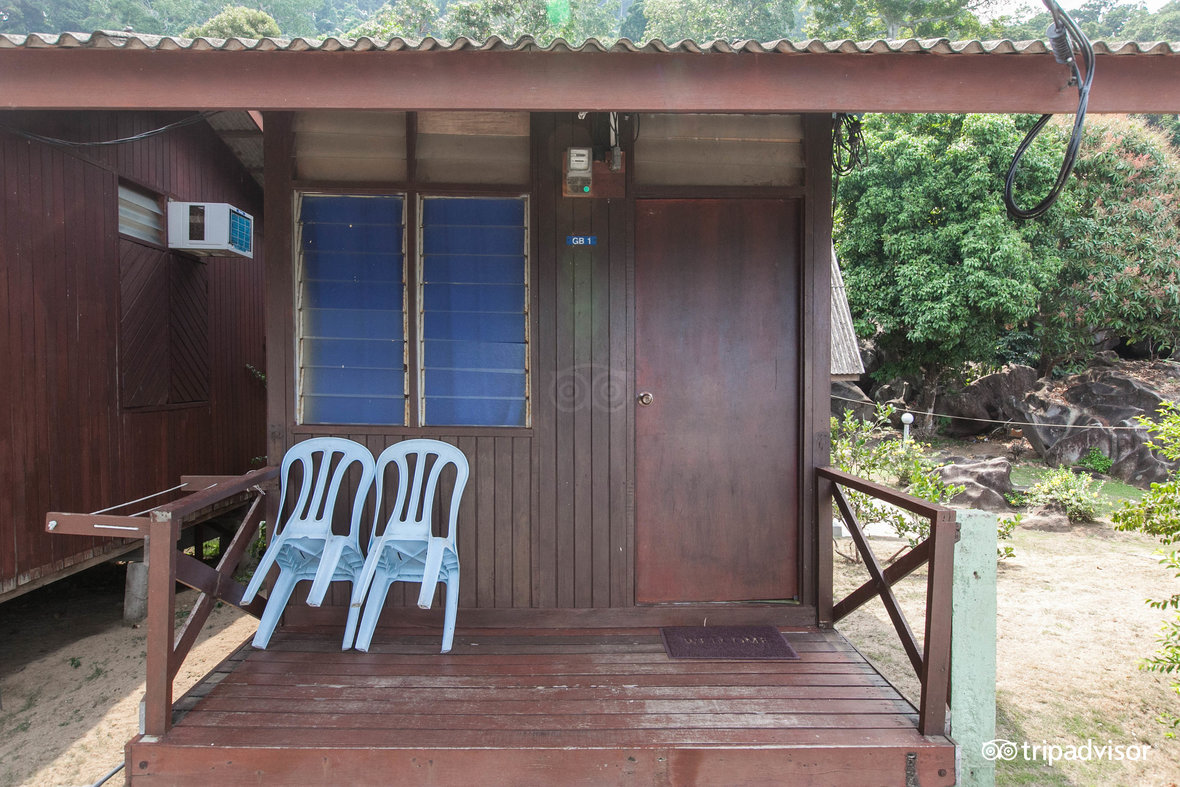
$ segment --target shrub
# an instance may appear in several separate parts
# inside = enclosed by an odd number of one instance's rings
[[[1056,505],[1062,508],[1072,523],[1092,521],[1096,514],[1099,499],[1097,493],[1093,488],[1093,479],[1086,475],[1075,473],[1068,467],[1060,467],[1051,472],[1049,476],[1034,485],[1028,494],[1029,505]]]
[[[1091,446],[1089,450],[1085,456],[1079,460],[1078,464],[1082,467],[1104,475],[1109,472],[1113,464],[1112,460],[1108,457],[1099,449],[1095,446]]]
[[[928,458],[928,446],[913,440],[904,441],[884,431],[892,412],[891,406],[878,405],[873,421],[863,421],[847,410],[842,419],[832,418],[832,463],[841,469],[867,479],[896,486],[913,495],[937,503],[946,503],[964,488],[943,483],[935,463]],[[845,490],[845,495],[854,514],[860,523],[879,522],[890,526],[914,547],[929,536],[929,521],[854,490]]]
[[[1125,531],[1134,530],[1156,536],[1164,545],[1173,545],[1180,541],[1180,472],[1173,469],[1165,483],[1153,483],[1149,491],[1136,503],[1124,503],[1123,508],[1112,515],[1116,528]],[[1153,437],[1147,445],[1169,460],[1180,460],[1180,406],[1173,402],[1166,402],[1159,408],[1157,422],[1140,415],[1139,421]],[[1157,654],[1144,660],[1140,668],[1170,674],[1180,671],[1180,614],[1165,624],[1160,640],[1160,648]],[[1180,555],[1173,551],[1162,551],[1161,563],[1169,568],[1176,577],[1180,578]],[[1148,600],[1148,604],[1154,608],[1180,610],[1180,592],[1164,599]],[[1163,723],[1174,728],[1180,726],[1180,719],[1172,714],[1164,714],[1158,719]],[[1180,680],[1172,683],[1173,690],[1180,694]]]

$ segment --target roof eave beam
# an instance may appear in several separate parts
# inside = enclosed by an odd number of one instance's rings
[[[329,109],[737,112],[1073,112],[1077,91],[1067,84],[1068,71],[1049,55],[895,53],[891,54],[732,54],[479,51],[441,52],[310,52],[102,50],[104,49],[0,49],[0,107],[16,109],[133,109],[276,110]],[[1180,112],[1180,56],[1099,56],[1089,110],[1095,112]]]

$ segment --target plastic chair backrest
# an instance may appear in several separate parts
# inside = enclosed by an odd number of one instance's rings
[[[398,473],[398,492],[390,515],[383,530],[374,527],[372,537],[373,541],[382,536],[403,539],[426,539],[430,537],[434,503],[443,471],[448,465],[455,465],[456,471],[449,507],[447,528],[444,537],[452,548],[455,541],[460,500],[469,476],[468,462],[463,452],[451,444],[431,439],[411,439],[398,442],[385,449],[377,460],[375,469],[376,499],[382,501],[385,470],[390,463],[396,464]],[[380,522],[381,512],[376,510],[374,518],[375,525]],[[412,455],[415,459],[411,468],[409,459]]]
[[[374,462],[371,452],[364,446],[346,438],[320,437],[306,440],[292,446],[284,456],[281,470],[280,519],[283,523],[280,531],[288,536],[326,536],[332,533],[332,522],[336,499],[353,462],[360,462],[361,476],[358,480],[358,489],[368,490],[374,474]],[[292,469],[297,462],[302,470],[299,492],[290,515],[283,521],[282,514],[290,489]],[[350,519],[349,538],[356,539],[363,507],[368,495],[356,494]]]

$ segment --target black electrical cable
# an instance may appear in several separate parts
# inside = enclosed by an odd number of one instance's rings
[[[124,768],[125,763],[120,763],[91,785],[90,787],[101,787]]]
[[[110,146],[134,142],[167,132],[173,129],[195,124],[211,116],[215,112],[203,112],[187,117],[161,127],[126,137],[108,140],[92,141],[79,141],[67,140],[38,134],[9,126],[5,124],[0,124],[0,128],[26,139],[53,145],[75,148]]]
[[[862,128],[861,116],[844,113],[835,113],[832,133],[833,161],[832,206],[835,211],[840,178],[849,174],[863,164],[865,146]]]
[[[1069,143],[1055,183],[1044,199],[1032,208],[1026,210],[1016,204],[1013,192],[1020,160],[1052,115],[1044,114],[1029,131],[1015,153],[1005,181],[1004,200],[1008,212],[1013,218],[1028,219],[1042,216],[1057,199],[1074,167],[1081,144],[1084,123],[1094,72],[1094,54],[1090,41],[1076,24],[1054,0],[1043,0],[1053,17],[1053,24],[1049,29],[1050,44],[1058,61],[1070,66],[1072,73],[1071,84],[1076,84],[1078,89],[1078,106]],[[1076,47],[1083,61],[1081,71],[1074,53]]]

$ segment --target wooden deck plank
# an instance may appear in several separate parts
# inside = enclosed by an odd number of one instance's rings
[[[953,784],[955,747],[946,737],[918,735],[916,712],[837,631],[788,631],[799,661],[701,661],[668,659],[655,629],[464,631],[452,654],[437,654],[437,633],[411,629],[392,630],[382,652],[340,652],[336,628],[320,626],[277,631],[272,649],[261,652],[245,645],[176,705],[187,712],[160,741],[135,740],[127,747],[130,783],[348,783],[380,781],[403,784],[686,784],[904,784],[916,774],[923,786]]]
[[[429,748],[441,751],[472,748],[497,749],[560,748],[564,749],[669,746],[745,746],[755,748],[769,746],[875,747],[908,746],[915,748],[935,748],[939,745],[912,733],[913,727],[863,727],[854,729],[826,728],[741,729],[729,728],[698,729],[536,730],[521,731],[488,729],[446,731],[444,736],[437,730],[405,730],[393,737],[388,729],[350,729],[249,727],[245,728],[199,727],[185,724],[168,733],[167,742],[172,745],[277,747],[388,748]]]
[[[345,753],[325,747],[261,749],[233,746],[205,749],[132,745],[131,780],[136,784],[166,784],[175,787],[205,787],[209,784],[256,784],[264,773],[267,785],[304,785],[314,779],[323,783],[360,784],[388,781],[388,774],[400,774],[400,784],[445,785],[478,783],[484,787],[551,787],[558,783],[571,787],[602,787],[606,785],[760,785],[805,784],[815,787],[848,787],[852,785],[905,784],[892,776],[912,769],[915,784],[948,785],[954,778],[953,751],[913,750],[903,746],[840,750],[841,768],[832,768],[823,749],[649,749],[633,748],[570,750],[540,749],[523,756],[516,750],[473,749],[452,752],[440,759],[432,749],[352,749]]]

